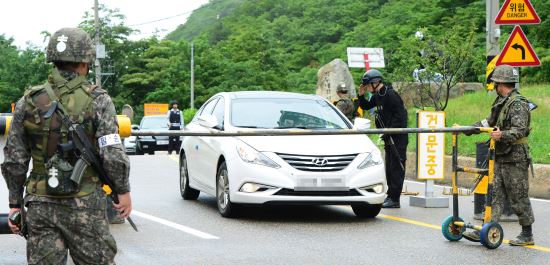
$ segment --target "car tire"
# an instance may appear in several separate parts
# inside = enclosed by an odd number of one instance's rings
[[[377,216],[380,213],[382,205],[380,204],[365,204],[367,205],[361,204],[363,205],[351,205],[353,211],[358,218],[373,218]]]
[[[192,188],[189,185],[189,177],[187,165],[187,160],[185,156],[186,155],[182,155],[180,159],[180,168],[179,166],[180,172],[180,193],[183,199],[186,200],[195,200],[199,197],[200,191]]]
[[[136,149],[135,154],[138,155],[144,155],[143,151],[141,150],[142,149],[136,146]]]
[[[238,205],[231,202],[229,187],[228,172],[226,163],[223,161],[218,168],[216,179],[216,200],[219,212],[224,217],[228,218],[232,218],[237,217],[238,213]]]

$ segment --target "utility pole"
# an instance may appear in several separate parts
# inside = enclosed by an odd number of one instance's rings
[[[487,66],[491,61],[491,60],[500,53],[499,39],[500,35],[500,27],[495,22],[499,9],[499,0],[486,0],[486,28],[487,32],[486,37],[486,50]]]
[[[98,6],[98,0],[94,0],[94,12],[95,20],[94,18],[95,36],[95,41],[96,47],[98,47],[100,43],[100,27],[99,23]],[[96,80],[95,84],[100,86],[102,85],[101,78],[101,67],[100,62],[98,56],[96,56],[95,61],[95,74]]]
[[[194,44],[195,43],[191,42],[191,56],[190,63],[191,71],[190,69],[191,74],[190,91],[190,108],[193,109],[194,109]]]

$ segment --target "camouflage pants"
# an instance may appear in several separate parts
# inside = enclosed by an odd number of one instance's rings
[[[529,185],[528,162],[509,163],[495,163],[495,174],[493,186],[493,191],[492,212],[491,217],[492,221],[498,222],[502,213],[504,202],[509,198],[513,212],[518,216],[520,225],[524,226],[531,225],[534,221],[534,217],[528,193]]]
[[[66,264],[67,260],[67,251],[69,251],[75,264],[114,264],[114,257],[117,250],[116,243],[110,232],[104,210],[81,208],[74,208],[62,205],[52,203],[34,202],[30,202],[28,208],[26,219],[29,233],[27,243],[27,260],[29,264]]]

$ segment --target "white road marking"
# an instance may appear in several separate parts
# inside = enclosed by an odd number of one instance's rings
[[[164,219],[160,218],[144,213],[134,210],[132,210],[132,215],[138,216],[164,225],[181,231],[204,239],[219,239],[219,237],[200,231],[192,228],[175,223]]]

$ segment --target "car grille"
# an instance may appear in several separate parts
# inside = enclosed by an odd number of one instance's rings
[[[354,189],[347,191],[296,191],[292,189],[282,189],[277,192],[273,195],[286,196],[362,196],[358,191]]]
[[[309,155],[298,155],[277,153],[280,157],[293,167],[299,170],[305,171],[320,172],[325,172],[338,171],[342,170],[348,166],[355,158],[358,154],[338,155],[317,156]]]

